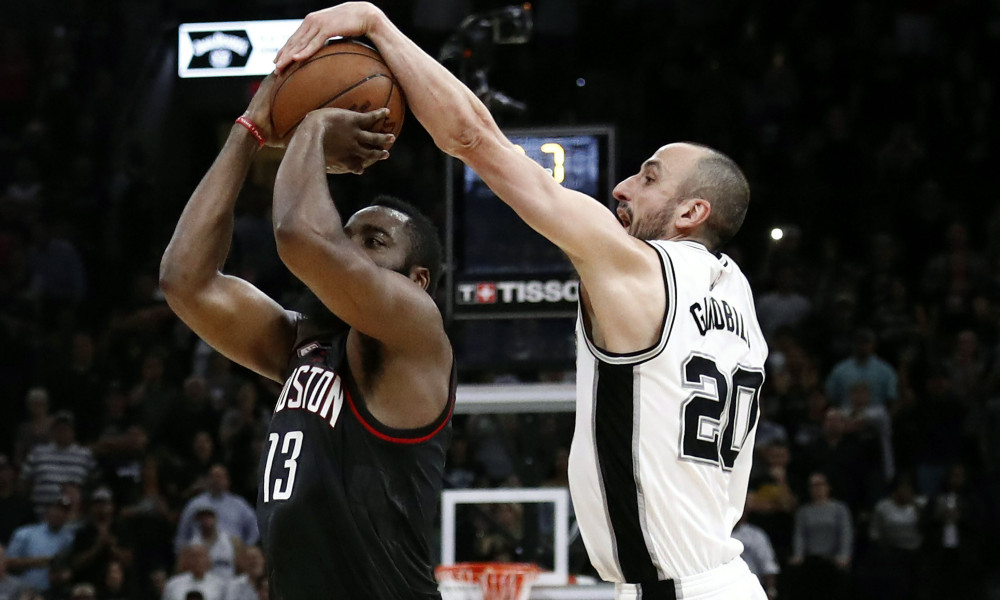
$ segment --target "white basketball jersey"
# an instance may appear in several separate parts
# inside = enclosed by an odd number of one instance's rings
[[[739,267],[725,255],[714,256],[700,244],[689,241],[653,241],[662,263],[667,302],[660,341],[645,351],[623,355],[600,351],[577,321],[577,391],[576,422],[569,463],[569,483],[576,516],[591,562],[606,581],[635,583],[687,577],[716,568],[740,556],[743,546],[730,535],[744,509],[767,349],[756,318],[751,289]]]

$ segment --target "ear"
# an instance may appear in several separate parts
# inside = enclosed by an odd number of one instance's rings
[[[428,268],[420,266],[413,266],[410,270],[410,278],[425,290],[427,290],[430,282],[430,274]]]
[[[682,201],[675,224],[676,229],[683,233],[690,233],[702,227],[703,224],[707,222],[712,210],[711,204],[707,200],[700,198],[690,198]]]

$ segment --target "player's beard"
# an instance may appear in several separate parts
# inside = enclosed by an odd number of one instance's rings
[[[672,216],[664,210],[642,219],[638,221],[632,221],[629,234],[638,239],[646,241],[661,239],[666,237],[667,228]]]

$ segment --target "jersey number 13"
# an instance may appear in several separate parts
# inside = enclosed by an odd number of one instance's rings
[[[264,503],[274,500],[286,500],[291,497],[297,468],[297,460],[302,449],[303,431],[289,431],[282,436],[275,432],[270,433],[268,454],[263,476],[263,499]],[[272,484],[272,476],[275,456],[276,452],[280,452],[280,457],[285,458],[283,465],[283,471],[276,475]]]
[[[691,354],[683,365],[684,387],[693,391],[682,407],[681,454],[683,458],[719,466],[727,471],[731,470],[757,418],[760,392],[764,379],[763,372],[738,366],[728,375],[721,372],[713,358],[700,354]]]

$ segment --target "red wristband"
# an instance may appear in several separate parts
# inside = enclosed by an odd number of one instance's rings
[[[258,127],[249,119],[244,116],[240,116],[234,122],[247,128],[256,140],[258,141],[259,147],[263,147],[266,141],[264,136]]]

